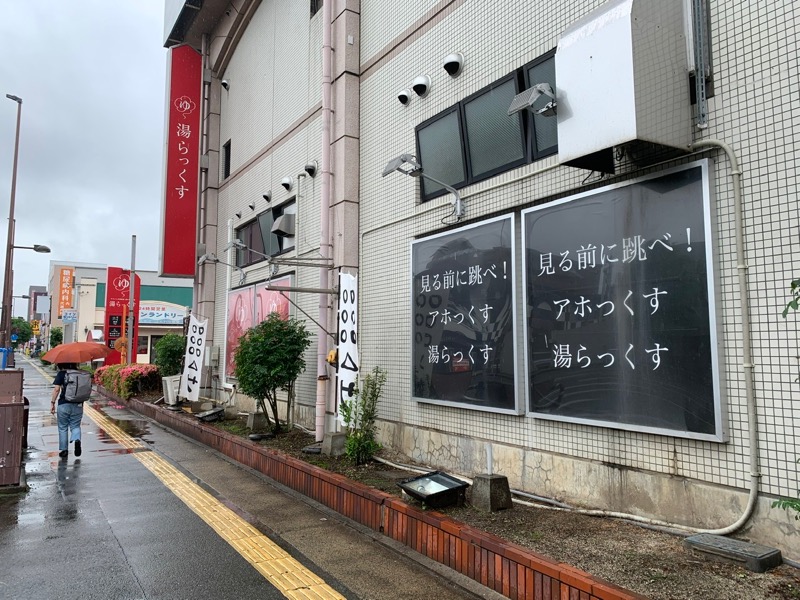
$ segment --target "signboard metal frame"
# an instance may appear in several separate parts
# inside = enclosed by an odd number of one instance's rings
[[[411,397],[418,402],[495,413],[518,415],[523,413],[521,402],[518,351],[518,341],[516,255],[517,239],[516,218],[514,214],[507,214],[415,240],[410,243],[410,270],[412,281],[410,288],[411,326],[410,363],[412,370],[410,375]],[[484,404],[424,397],[417,394],[415,388],[415,376],[413,370],[415,366],[415,310],[417,298],[415,280],[415,251],[422,245],[438,239],[450,237],[469,235],[472,230],[491,225],[506,220],[509,234],[509,256],[507,265],[496,265],[498,276],[508,278],[510,289],[510,326],[505,335],[510,335],[510,349],[512,366],[509,370],[510,383],[513,387],[512,398],[512,406],[506,408]],[[474,357],[479,355],[476,349]]]
[[[523,292],[525,309],[524,326],[526,337],[524,346],[526,414],[533,418],[597,426],[607,428],[665,435],[675,437],[722,442],[727,441],[727,407],[723,401],[724,387],[722,345],[718,332],[721,331],[720,314],[717,310],[716,237],[715,215],[712,209],[712,165],[708,158],[643,177],[596,189],[522,211]],[[713,432],[709,433],[614,421],[585,418],[536,411],[532,410],[531,391],[535,384],[531,376],[529,332],[531,328],[531,314],[528,308],[529,275],[531,267],[540,270],[540,265],[529,265],[527,216],[540,211],[552,211],[561,207],[565,209],[577,208],[577,202],[597,196],[597,204],[602,203],[601,195],[619,188],[640,185],[658,185],[657,179],[699,167],[701,176],[700,186],[702,197],[696,200],[702,204],[704,254],[706,277],[705,285],[707,296],[708,344],[711,373],[712,400],[714,415]],[[641,201],[641,198],[633,198],[631,202]],[[591,225],[596,228],[598,223]]]

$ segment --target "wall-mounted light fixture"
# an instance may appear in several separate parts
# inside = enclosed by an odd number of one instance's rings
[[[268,203],[271,202],[272,197],[272,193],[270,190],[262,195],[263,199]]]
[[[423,172],[423,167],[417,161],[415,156],[410,154],[403,154],[389,162],[383,171],[382,176],[384,177],[391,173],[396,171],[412,177],[422,177],[430,180],[440,185],[454,195],[453,207],[453,214],[458,222],[464,216],[465,210],[459,194],[457,190],[451,186]]]
[[[443,65],[444,70],[452,77],[457,77],[462,72],[464,56],[461,52],[457,52],[448,55],[444,60]]]
[[[251,211],[253,211],[255,210],[255,206],[256,206],[255,202],[250,202],[248,205],[249,209],[250,207]]]
[[[230,84],[228,80],[227,79],[223,79],[221,82],[221,86],[227,91],[229,91]]]
[[[406,105],[410,102],[411,93],[409,89],[404,89],[399,92],[397,96],[398,99],[401,104]]]
[[[240,219],[242,216],[242,215],[241,211],[237,212],[236,211],[235,216],[238,218],[236,219]]]
[[[429,75],[420,75],[413,80],[412,84],[412,88],[415,93],[421,98],[426,96],[430,90],[431,85],[431,81]]]
[[[314,178],[317,172],[318,168],[318,164],[316,160],[304,165],[304,170],[308,175],[309,177]]]
[[[281,181],[281,186],[288,191],[292,189],[294,181],[292,177],[290,176],[285,176]]]
[[[523,110],[528,110],[535,114],[545,116],[555,116],[557,113],[557,100],[550,84],[545,82],[537,84],[514,97],[507,113],[509,116]],[[534,104],[542,95],[552,99],[542,107],[538,109],[533,108]]]
[[[213,253],[208,253],[200,257],[197,262],[198,266],[202,266],[207,263],[212,264],[221,264],[235,269],[239,271],[240,275],[240,279],[239,284],[245,283],[246,278],[246,274],[241,267],[222,261]]]

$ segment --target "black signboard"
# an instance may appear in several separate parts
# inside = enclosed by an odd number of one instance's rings
[[[108,324],[111,326],[121,326],[122,324],[122,315],[110,315],[108,318]]]
[[[529,410],[543,417],[718,441],[724,437],[720,405],[719,361],[714,313],[714,288],[707,160],[671,172],[617,187],[606,188],[523,212],[526,303],[526,350]]]
[[[413,302],[413,396],[417,398],[497,411],[516,411],[514,323],[513,217],[507,216],[414,242],[412,248]]]

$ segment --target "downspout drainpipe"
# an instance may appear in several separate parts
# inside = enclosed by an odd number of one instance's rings
[[[758,437],[753,372],[754,366],[752,361],[751,342],[751,325],[746,272],[748,268],[745,262],[741,184],[741,171],[736,157],[731,147],[724,142],[714,139],[706,139],[695,142],[690,146],[691,150],[708,147],[720,148],[725,152],[730,163],[733,189],[738,282],[741,305],[740,314],[742,325],[742,366],[744,372],[750,459],[750,491],[748,503],[745,511],[738,521],[727,527],[715,530],[704,530],[701,532],[719,535],[727,535],[740,529],[750,518],[755,508],[759,490],[760,477]]]
[[[331,258],[330,229],[331,171],[330,149],[332,114],[332,9],[332,1],[323,1],[322,98],[321,168],[320,205],[320,255],[326,259]],[[326,361],[328,345],[328,307],[329,299],[327,294],[319,294],[319,304],[317,342],[317,389],[315,417],[315,434],[317,443],[324,439],[328,384],[327,365]],[[329,289],[329,272],[327,268],[319,268],[319,289]]]

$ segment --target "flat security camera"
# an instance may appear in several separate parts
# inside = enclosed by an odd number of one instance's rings
[[[457,77],[461,73],[463,65],[463,55],[460,51],[449,55],[444,59],[443,68],[451,77]]]
[[[271,191],[268,191],[268,192],[262,195],[265,201],[269,203],[271,200],[272,196]]]
[[[229,87],[230,85],[228,80],[222,80],[221,83],[222,87],[227,91],[229,90]]]
[[[420,97],[425,97],[428,93],[430,89],[431,84],[430,77],[426,75],[423,75],[416,77],[412,83],[412,88],[415,93]]]
[[[288,177],[284,177],[281,181],[281,186],[285,188],[288,191],[292,189],[293,183],[293,178],[290,176],[286,176]]]
[[[410,91],[407,89],[405,89],[399,92],[397,97],[401,104],[406,105],[409,103],[410,99]]]
[[[318,167],[316,160],[309,163],[304,166],[304,170],[311,178],[315,177]]]

